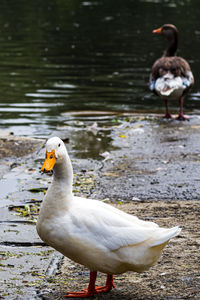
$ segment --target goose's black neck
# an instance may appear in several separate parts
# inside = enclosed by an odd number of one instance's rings
[[[165,58],[166,57],[175,56],[176,54],[177,49],[178,45],[178,37],[177,32],[174,32],[173,38],[172,36],[168,36],[170,37],[167,36],[168,44],[168,47],[164,53]]]

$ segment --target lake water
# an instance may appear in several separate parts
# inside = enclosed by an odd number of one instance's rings
[[[46,137],[54,131],[63,126],[67,126],[86,118],[92,123],[100,120],[109,121],[110,117],[106,118],[90,112],[91,117],[80,116],[80,112],[91,111],[122,112],[142,112],[155,113],[164,111],[163,104],[148,90],[148,81],[152,64],[164,51],[166,43],[162,37],[153,35],[151,31],[165,23],[175,23],[180,33],[179,54],[187,59],[191,65],[196,81],[193,91],[187,98],[184,106],[187,113],[196,115],[200,110],[200,60],[199,56],[200,42],[200,16],[199,1],[181,0],[164,0],[124,0],[90,1],[68,0],[25,1],[1,0],[0,5],[0,129],[6,128],[18,135]],[[178,110],[178,103],[174,102],[169,105],[175,114]],[[79,112],[76,116],[73,112]]]

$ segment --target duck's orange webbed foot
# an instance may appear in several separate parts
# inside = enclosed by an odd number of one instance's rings
[[[99,286],[101,287],[96,286],[95,289],[96,293],[99,293],[108,292],[113,288],[115,288],[113,281],[113,275],[107,275],[107,279],[106,284],[105,286]]]
[[[90,272],[90,279],[88,287],[89,288],[82,291],[84,292],[68,292],[68,294],[63,296],[66,298],[88,298],[94,296],[95,292],[95,285],[97,274],[97,272]]]
[[[66,298],[87,298],[95,296],[93,295],[96,294],[101,293],[108,292],[113,288],[115,287],[113,281],[113,275],[107,275],[106,285],[104,286],[95,286],[96,276],[97,276],[97,272],[90,272],[90,281],[88,287],[88,289],[83,289],[82,292],[68,292],[68,294],[63,296]]]
[[[87,289],[83,292],[68,292],[68,294],[63,296],[66,298],[86,298],[93,297],[95,293],[95,291],[93,292],[87,290],[89,289]]]

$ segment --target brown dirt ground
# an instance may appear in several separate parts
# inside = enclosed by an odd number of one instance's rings
[[[36,139],[32,138],[15,136],[11,135],[5,135],[3,138],[1,135],[2,133],[0,132],[0,159],[8,159],[11,157],[21,157],[29,154],[34,152],[42,147],[44,141],[40,139]]]
[[[198,201],[172,202],[167,202],[160,201],[156,202],[138,202],[114,205],[125,211],[138,216],[142,219],[151,220],[159,224],[160,226],[171,227],[175,225],[182,227],[182,231],[180,235],[172,240],[165,249],[161,258],[157,265],[153,267],[148,271],[142,274],[138,274],[133,272],[128,272],[114,277],[114,281],[116,288],[110,292],[95,296],[93,299],[124,299],[128,300],[151,299],[200,299],[200,253],[199,248],[200,244],[199,229],[200,206]],[[68,291],[77,291],[87,287],[89,279],[89,274],[88,270],[81,266],[72,262],[65,258],[62,265],[59,273],[52,282],[48,282],[45,288],[47,292],[45,296],[43,293],[43,299],[52,299],[56,300],[67,299],[63,297]],[[107,276],[99,272],[97,282],[98,285],[103,285]]]

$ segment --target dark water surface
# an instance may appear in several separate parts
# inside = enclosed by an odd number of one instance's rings
[[[187,59],[191,65],[196,81],[194,89],[185,102],[185,110],[189,113],[197,113],[200,109],[200,60],[199,56],[200,42],[200,16],[199,1],[191,0],[172,1],[146,0],[115,0],[83,1],[73,0],[25,1],[1,0],[0,5],[0,123],[1,128],[7,128],[16,134],[47,137],[56,128],[69,125],[76,120],[80,120],[79,116],[70,115],[69,111],[85,111],[89,110],[102,111],[149,112],[160,112],[164,110],[162,103],[148,90],[148,80],[151,67],[155,59],[161,56],[166,44],[161,37],[152,35],[151,31],[165,23],[175,23],[180,33],[179,54]],[[178,104],[175,102],[170,104],[174,113],[178,111]],[[102,116],[95,116],[89,121],[102,120]]]

